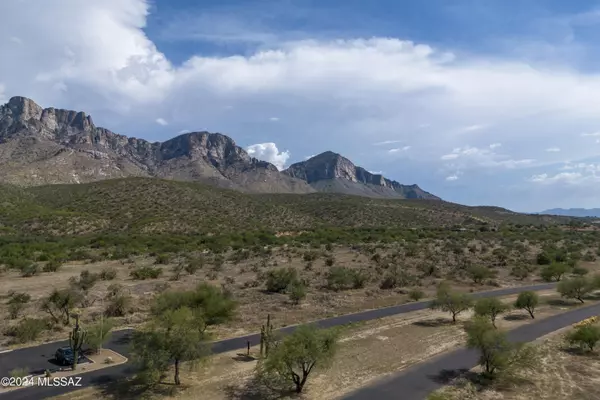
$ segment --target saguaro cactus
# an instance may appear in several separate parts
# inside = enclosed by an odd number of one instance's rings
[[[78,362],[78,358],[81,353],[83,344],[85,343],[87,336],[87,331],[80,328],[79,321],[80,316],[77,313],[74,317],[76,322],[75,326],[69,334],[69,345],[73,353],[72,369],[75,370]]]
[[[267,322],[266,326],[262,325],[261,329],[260,348],[260,356],[268,357],[269,347],[273,339],[273,326],[270,319],[270,313],[267,317]]]

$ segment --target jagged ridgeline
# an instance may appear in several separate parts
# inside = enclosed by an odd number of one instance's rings
[[[0,106],[0,181],[22,186],[31,186],[48,184],[83,183],[115,178],[138,177],[153,177],[206,183],[220,187],[255,193],[293,193],[332,192],[372,197],[395,198],[439,199],[415,185],[404,185],[369,172],[336,153],[325,152],[304,162],[294,164],[285,171],[279,171],[273,164],[253,158],[229,137],[219,133],[197,132],[186,133],[164,142],[151,142],[114,133],[107,129],[95,125],[91,117],[82,112],[42,107],[25,97],[12,97],[7,104]]]

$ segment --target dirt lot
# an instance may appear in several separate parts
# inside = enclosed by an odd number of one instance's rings
[[[284,247],[272,250],[268,256],[249,255],[242,252],[231,252],[220,259],[207,258],[203,267],[192,275],[183,272],[179,280],[173,280],[172,268],[183,260],[171,259],[166,264],[157,266],[155,257],[139,256],[120,261],[74,262],[64,264],[58,271],[49,273],[41,272],[33,277],[22,277],[16,270],[6,271],[0,280],[0,297],[11,292],[29,293],[33,297],[23,315],[43,317],[48,315],[39,312],[39,301],[54,288],[67,288],[69,278],[78,276],[82,271],[99,272],[109,267],[117,271],[115,280],[98,282],[89,292],[89,297],[96,301],[85,309],[82,319],[84,323],[96,318],[104,308],[101,299],[106,296],[108,286],[115,283],[122,285],[133,298],[131,314],[116,320],[119,327],[134,327],[146,321],[146,311],[155,294],[168,288],[180,290],[191,289],[201,282],[209,282],[230,291],[239,303],[238,313],[234,320],[219,327],[215,334],[217,338],[233,337],[257,331],[267,315],[271,314],[279,327],[347,313],[405,303],[409,301],[407,293],[413,287],[417,287],[428,296],[433,295],[437,282],[451,278],[456,289],[467,291],[478,291],[510,286],[531,284],[540,281],[535,272],[523,280],[518,280],[509,275],[510,265],[492,268],[497,272],[497,277],[477,285],[464,276],[447,276],[449,266],[461,262],[459,257],[453,253],[439,263],[435,274],[425,276],[421,271],[426,255],[443,253],[442,245],[434,243],[411,257],[405,250],[391,246],[374,250],[357,247],[334,246],[333,248],[317,250],[302,250]],[[286,294],[268,293],[264,291],[264,274],[277,267],[293,267],[300,273],[300,277],[308,283],[307,296],[300,305],[293,305]],[[327,272],[331,267],[336,265],[368,272],[369,278],[364,288],[336,291],[324,288]],[[379,283],[390,268],[390,264],[398,266],[411,277],[411,284],[392,289],[379,289]],[[494,247],[475,242],[468,245],[474,252],[463,250],[472,262],[489,263]],[[163,274],[158,279],[132,280],[130,272],[141,265],[162,268]],[[44,333],[41,341],[63,338],[66,333],[59,329]],[[594,271],[600,269],[600,262],[580,262],[580,265]],[[7,313],[6,301],[0,301],[0,318]],[[0,336],[0,347],[8,345],[8,338]],[[308,252],[317,258],[309,261],[304,257]],[[536,249],[531,249],[528,256],[532,257]]]
[[[309,380],[304,398],[309,399],[336,399],[375,380],[381,378],[440,353],[461,345],[465,339],[461,324],[451,325],[448,314],[426,310],[416,312],[377,320],[348,327],[341,340],[339,352],[331,369],[318,372]],[[244,384],[253,374],[257,362],[235,352],[212,356],[206,363],[195,371],[185,372],[183,378],[185,390],[168,396],[147,394],[149,398],[174,398],[184,400],[201,398],[209,400],[244,399]],[[564,303],[557,301],[556,294],[549,291],[540,293],[541,297],[546,300],[536,313],[537,320],[559,313],[578,305],[574,303]],[[510,311],[496,322],[501,329],[510,329],[531,321],[523,311]],[[90,388],[78,392],[72,397],[60,397],[61,400],[73,399],[90,400],[103,389]],[[108,398],[134,398],[125,396],[121,391],[117,397],[110,389],[102,392]],[[459,315],[462,322],[471,316],[467,313]],[[504,298],[508,302],[514,300],[514,296]],[[251,349],[255,354],[258,349]]]

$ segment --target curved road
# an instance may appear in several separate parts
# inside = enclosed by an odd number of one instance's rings
[[[478,364],[478,352],[464,347],[449,353],[445,353],[424,362],[415,365],[391,378],[361,389],[345,397],[344,400],[395,400],[399,399],[406,400],[421,400],[426,398],[429,393],[447,384],[455,377],[461,373],[469,370]],[[600,304],[595,304],[570,311],[541,320],[515,329],[508,332],[509,341],[517,342],[530,342],[540,337],[590,317],[600,314]]]
[[[58,347],[67,346],[68,341],[43,344],[39,346],[20,349],[5,353],[0,353],[0,377],[9,376],[10,371],[16,368],[28,368],[32,373],[37,374],[54,367],[49,361]],[[328,328],[353,323],[372,320],[404,313],[425,309],[429,307],[431,301],[424,301],[370,310],[319,320],[313,323],[322,328]],[[66,393],[78,389],[77,387],[33,387],[3,393],[0,388],[0,400],[18,400],[41,399]],[[132,366],[128,363],[121,365],[87,373],[81,375],[83,387],[105,383],[134,373]],[[245,348],[248,340],[252,346],[260,344],[260,334],[252,334],[244,336],[217,341],[212,343],[212,353],[217,354]],[[512,295],[528,290],[540,291],[555,288],[556,282],[537,285],[507,288],[484,292],[473,293],[473,298],[479,298]],[[128,357],[129,340],[132,330],[122,330],[113,332],[111,340],[104,346]],[[288,326],[277,331],[286,334],[292,332],[297,326]],[[413,398],[402,395],[403,399]]]

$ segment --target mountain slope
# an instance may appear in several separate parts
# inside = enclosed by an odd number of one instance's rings
[[[106,129],[95,126],[90,116],[80,112],[50,108],[44,109],[31,100],[23,97],[12,97],[8,103],[0,107],[0,181],[26,186],[45,184],[90,182],[105,179],[137,176],[199,181],[213,184],[222,187],[257,192],[309,193],[315,190],[303,182],[280,173],[274,165],[251,157],[230,138],[217,133],[195,132],[184,134],[162,143],[154,143],[113,133]]]
[[[391,181],[378,174],[373,174],[361,167],[356,166],[348,159],[336,153],[328,151],[313,157],[305,161],[293,164],[287,169],[283,173],[306,182],[318,191],[340,193],[371,197],[421,199],[440,200],[440,198],[422,190],[418,185],[403,185],[395,181]]]
[[[568,209],[556,208],[555,209],[551,209],[543,211],[537,214],[554,215],[564,216],[579,217],[600,217],[600,208],[587,209],[581,208],[572,208]]]
[[[0,184],[0,233],[58,235],[123,233],[128,235],[161,233],[196,234],[235,234],[243,238],[245,232],[299,232],[333,228],[360,235],[364,228],[368,232],[413,228],[447,229],[460,226],[478,231],[483,226],[494,227],[506,222],[522,224],[551,224],[568,222],[571,218],[520,214],[497,208],[483,207],[471,207],[440,201],[408,199],[379,199],[330,193],[294,194],[261,194],[243,193],[198,183],[139,177],[99,181],[81,184],[35,186],[26,188]],[[342,231],[333,231],[334,236]]]

